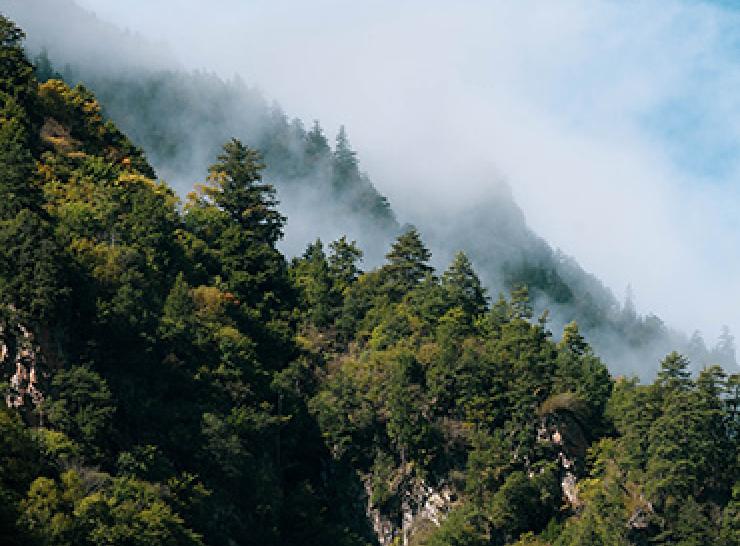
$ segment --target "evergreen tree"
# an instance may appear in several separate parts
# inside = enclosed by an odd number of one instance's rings
[[[322,243],[318,238],[315,243],[309,245],[301,258],[294,260],[291,270],[294,281],[303,294],[305,308],[308,310],[308,318],[311,323],[320,328],[328,326],[333,320],[337,311],[338,304],[329,265],[324,252]]]
[[[417,230],[412,227],[398,237],[386,255],[387,264],[382,268],[387,278],[388,290],[396,297],[406,293],[423,280],[425,276],[432,273],[433,269],[428,263],[431,257],[431,252],[425,247]]]
[[[508,314],[510,319],[529,320],[533,317],[533,310],[530,299],[529,289],[527,285],[520,285],[511,291],[511,301],[508,307]]]
[[[344,237],[332,244],[328,258],[319,239],[288,265],[277,247],[285,220],[278,211],[274,188],[262,181],[261,155],[233,139],[210,171],[209,183],[180,210],[173,190],[155,181],[143,155],[103,115],[102,107],[90,92],[51,80],[37,87],[21,48],[22,33],[4,18],[0,22],[0,152],[0,309],[4,379],[17,392],[33,382],[45,395],[33,427],[23,423],[31,408],[0,409],[0,544],[162,546],[216,544],[367,546],[379,542],[375,532],[382,527],[385,541],[443,545],[737,545],[739,525],[738,442],[740,435],[740,378],[712,364],[692,379],[687,359],[674,352],[665,357],[655,384],[611,377],[575,322],[566,325],[559,343],[549,333],[545,314],[535,322],[526,284],[488,308],[485,292],[467,257],[461,253],[439,280],[433,274],[429,253],[415,229],[402,233],[389,252],[385,266],[361,273],[361,251]],[[266,158],[294,178],[315,174],[305,163],[333,170],[347,207],[382,210],[382,201],[359,171],[343,129],[333,156],[317,123],[309,132],[275,108],[267,112]],[[524,267],[519,278],[579,311],[595,309],[589,291],[572,293],[555,265],[546,263]],[[612,320],[631,342],[642,342],[644,332],[664,328],[655,318],[623,317],[616,306]],[[38,133],[39,120],[53,119],[70,138]],[[723,330],[721,359],[734,362],[734,340]],[[436,526],[419,517],[440,501]]]
[[[46,47],[42,47],[40,52],[34,60],[36,78],[41,84],[51,79],[62,79],[62,76],[55,71],[48,55],[48,51]]]
[[[406,464],[409,459],[418,455],[417,448],[423,443],[425,434],[425,421],[422,414],[422,405],[423,401],[421,389],[415,379],[419,375],[418,364],[414,361],[413,354],[402,352],[397,355],[392,364],[391,377],[388,385],[386,406],[388,413],[387,434],[393,445],[397,449],[402,467]]]
[[[736,354],[734,338],[730,331],[728,326],[724,325],[722,328],[718,343],[711,352],[711,356],[714,360],[714,362],[723,366],[732,366],[736,365]]]
[[[179,272],[165,302],[159,330],[163,338],[172,342],[173,347],[180,348],[186,346],[188,342],[195,334],[194,316],[196,311],[196,307],[190,292],[190,288],[182,272]]]
[[[0,542],[5,545],[12,546],[24,546],[32,543],[30,534],[19,521],[21,502],[30,484],[41,469],[41,458],[31,436],[16,413],[4,407],[0,407],[0,474]]]
[[[235,138],[224,145],[222,154],[218,155],[218,162],[211,166],[209,178],[212,185],[205,188],[204,193],[216,205],[226,212],[245,232],[257,242],[273,246],[282,236],[282,229],[286,219],[275,209],[277,203],[274,186],[262,182],[261,172],[264,168],[259,152],[244,145]]]
[[[687,359],[683,356],[674,351],[665,357],[660,366],[660,370],[657,375],[656,385],[665,391],[669,392],[678,391],[685,391],[691,388],[692,382],[690,378],[689,363]]]
[[[652,424],[649,433],[648,459],[646,469],[648,490],[658,506],[669,508],[687,497],[699,495],[709,479],[720,469],[715,466],[716,454],[724,452],[724,441],[721,435],[716,434],[717,426],[721,426],[716,410],[709,407],[695,393],[677,390],[670,393],[663,404],[662,413]]]
[[[690,337],[687,347],[687,353],[689,358],[698,362],[703,362],[706,360],[708,352],[706,344],[700,330],[695,330]]]
[[[470,261],[464,252],[458,252],[453,262],[443,275],[441,281],[450,305],[460,307],[469,318],[475,318],[484,314],[487,309],[487,299],[486,292],[481,283],[479,278],[474,270]]]
[[[41,194],[34,182],[35,166],[30,150],[30,140],[26,113],[14,99],[7,99],[0,112],[0,219],[11,219],[23,209],[39,210],[41,203]]]
[[[306,133],[305,140],[305,152],[306,160],[310,168],[314,167],[318,162],[331,156],[331,151],[330,147],[318,120],[314,120],[311,130]]]
[[[25,33],[10,20],[0,15],[0,104],[6,107],[8,100],[12,100],[19,104],[29,104],[34,99],[35,85],[34,71],[33,66],[26,58],[22,43],[25,38]]]
[[[554,381],[553,392],[564,393],[573,393],[584,406],[581,418],[585,417],[588,421],[584,423],[591,434],[600,432],[605,425],[603,416],[612,388],[612,381],[607,368],[593,353],[591,348],[580,333],[576,322],[571,322],[565,327],[561,341],[557,345],[558,351]]]
[[[345,127],[342,124],[337,135],[335,148],[333,156],[333,168],[332,181],[334,190],[340,193],[347,191],[359,177],[358,161],[355,153],[351,148]]]
[[[348,241],[345,235],[329,244],[331,252],[328,258],[329,270],[338,292],[342,294],[353,284],[362,272],[358,264],[361,262],[364,253],[360,250],[355,241]]]
[[[735,546],[740,543],[740,480],[736,480],[734,484],[732,498],[723,511],[720,530],[717,544],[720,546]]]

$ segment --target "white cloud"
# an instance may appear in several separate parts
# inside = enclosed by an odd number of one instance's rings
[[[483,195],[503,176],[534,230],[571,255],[618,292],[631,282],[643,310],[657,313],[683,329],[703,328],[710,337],[726,322],[740,333],[740,319],[735,307],[740,291],[740,269],[737,178],[732,149],[740,139],[739,67],[733,46],[740,37],[737,15],[705,3],[674,0],[661,2],[547,1],[446,2],[425,0],[356,2],[280,0],[200,2],[193,1],[79,0],[104,18],[169,44],[185,65],[215,70],[227,77],[237,72],[255,82],[293,114],[307,119],[320,118],[331,131],[344,122],[374,183],[389,196],[403,219],[429,213],[437,206],[456,206]],[[731,151],[721,166],[717,150]]]

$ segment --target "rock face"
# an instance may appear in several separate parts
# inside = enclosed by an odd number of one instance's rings
[[[561,469],[561,489],[565,498],[573,509],[577,509],[582,505],[578,497],[577,490],[577,481],[578,465],[583,463],[588,443],[578,422],[566,413],[558,413],[545,414],[541,419],[538,435],[538,440],[553,445],[557,450],[557,459]]]
[[[36,419],[34,410],[41,408],[45,397],[41,389],[42,369],[41,349],[35,342],[34,335],[28,328],[21,324],[17,324],[12,330],[5,325],[0,327],[0,360],[5,374],[10,372],[9,387],[5,400],[7,406],[21,410],[31,422]],[[43,419],[41,413],[38,418]]]
[[[433,488],[423,480],[418,478],[411,478],[403,489],[401,496],[400,509],[390,514],[381,512],[379,508],[373,506],[370,501],[371,492],[370,480],[366,480],[365,486],[368,499],[366,513],[381,546],[389,546],[397,544],[408,545],[413,534],[417,531],[429,525],[439,526],[446,517],[458,497],[451,486],[443,484]]]

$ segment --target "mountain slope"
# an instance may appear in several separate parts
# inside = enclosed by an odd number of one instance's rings
[[[663,359],[654,385],[614,378],[572,322],[556,344],[546,323],[535,318],[526,287],[490,304],[470,260],[461,252],[440,276],[433,275],[429,252],[417,230],[409,228],[396,238],[381,266],[361,273],[357,246],[344,238],[332,242],[327,253],[319,241],[289,262],[276,246],[286,220],[277,207],[275,189],[263,179],[259,153],[235,139],[227,140],[209,170],[209,177],[181,203],[169,185],[156,181],[143,153],[104,115],[94,94],[52,78],[39,85],[21,47],[22,31],[0,16],[0,328],[0,363],[6,405],[0,409],[0,528],[1,544],[40,546],[250,546],[535,545],[737,544],[740,533],[739,433],[740,378],[714,366],[692,379],[686,359],[674,352]]]
[[[24,5],[5,0],[12,15],[17,13],[28,28],[41,34],[34,39],[36,49],[47,45],[53,65],[39,56],[42,78],[51,76],[55,66],[63,67],[60,74],[69,84],[83,83],[97,94],[105,111],[147,154],[159,176],[173,184],[181,193],[188,191],[194,181],[202,177],[221,143],[234,135],[263,152],[267,178],[275,183],[282,208],[289,218],[281,248],[296,256],[314,239],[333,240],[344,234],[358,242],[369,265],[379,264],[388,245],[401,228],[390,206],[361,169],[344,130],[331,147],[317,122],[308,130],[300,120],[289,120],[285,113],[238,79],[226,82],[212,74],[162,69],[167,65],[166,52],[151,60],[141,57],[142,39],[131,45],[131,36],[99,21],[65,0],[67,12],[76,13],[106,43],[117,44],[115,56],[108,56],[108,47],[101,47],[98,58],[83,42],[72,48],[74,28],[65,36],[63,24],[51,23],[49,15],[60,9],[58,1],[48,10],[45,0],[31,0]],[[416,222],[441,266],[449,262],[458,250],[464,250],[482,273],[483,282],[493,294],[527,283],[538,311],[549,309],[554,331],[575,319],[599,352],[619,372],[649,377],[659,357],[675,347],[689,354],[696,371],[708,363],[735,364],[734,349],[726,336],[717,348],[708,351],[698,333],[693,339],[669,329],[656,316],[639,317],[630,301],[623,306],[600,281],[583,270],[574,259],[558,253],[528,228],[522,212],[505,189],[492,198],[461,210],[439,210]],[[83,62],[68,56],[70,51],[86,50]],[[53,27],[54,33],[42,35]]]

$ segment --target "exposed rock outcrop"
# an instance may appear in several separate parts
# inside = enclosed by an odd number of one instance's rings
[[[21,410],[28,421],[43,420],[43,413],[34,411],[41,408],[44,400],[44,396],[41,386],[42,380],[46,378],[46,374],[43,369],[42,349],[36,342],[32,331],[22,324],[17,324],[12,329],[5,325],[0,326],[0,360],[4,371],[3,375],[10,374],[9,381],[9,387],[5,397],[6,406]]]
[[[365,481],[365,485],[368,501],[366,513],[381,546],[390,546],[394,544],[408,545],[412,536],[419,530],[429,525],[439,526],[446,517],[457,500],[457,495],[453,487],[446,483],[433,487],[424,480],[416,477],[412,477],[406,480],[401,477],[405,483],[399,485],[400,504],[399,509],[387,514],[371,504],[372,490],[370,479]]]
[[[578,497],[577,486],[577,477],[584,460],[588,444],[581,426],[575,418],[568,413],[558,411],[542,415],[538,435],[538,440],[554,446],[557,450],[557,460],[561,469],[561,489],[565,498],[572,508],[577,509],[582,504]]]

